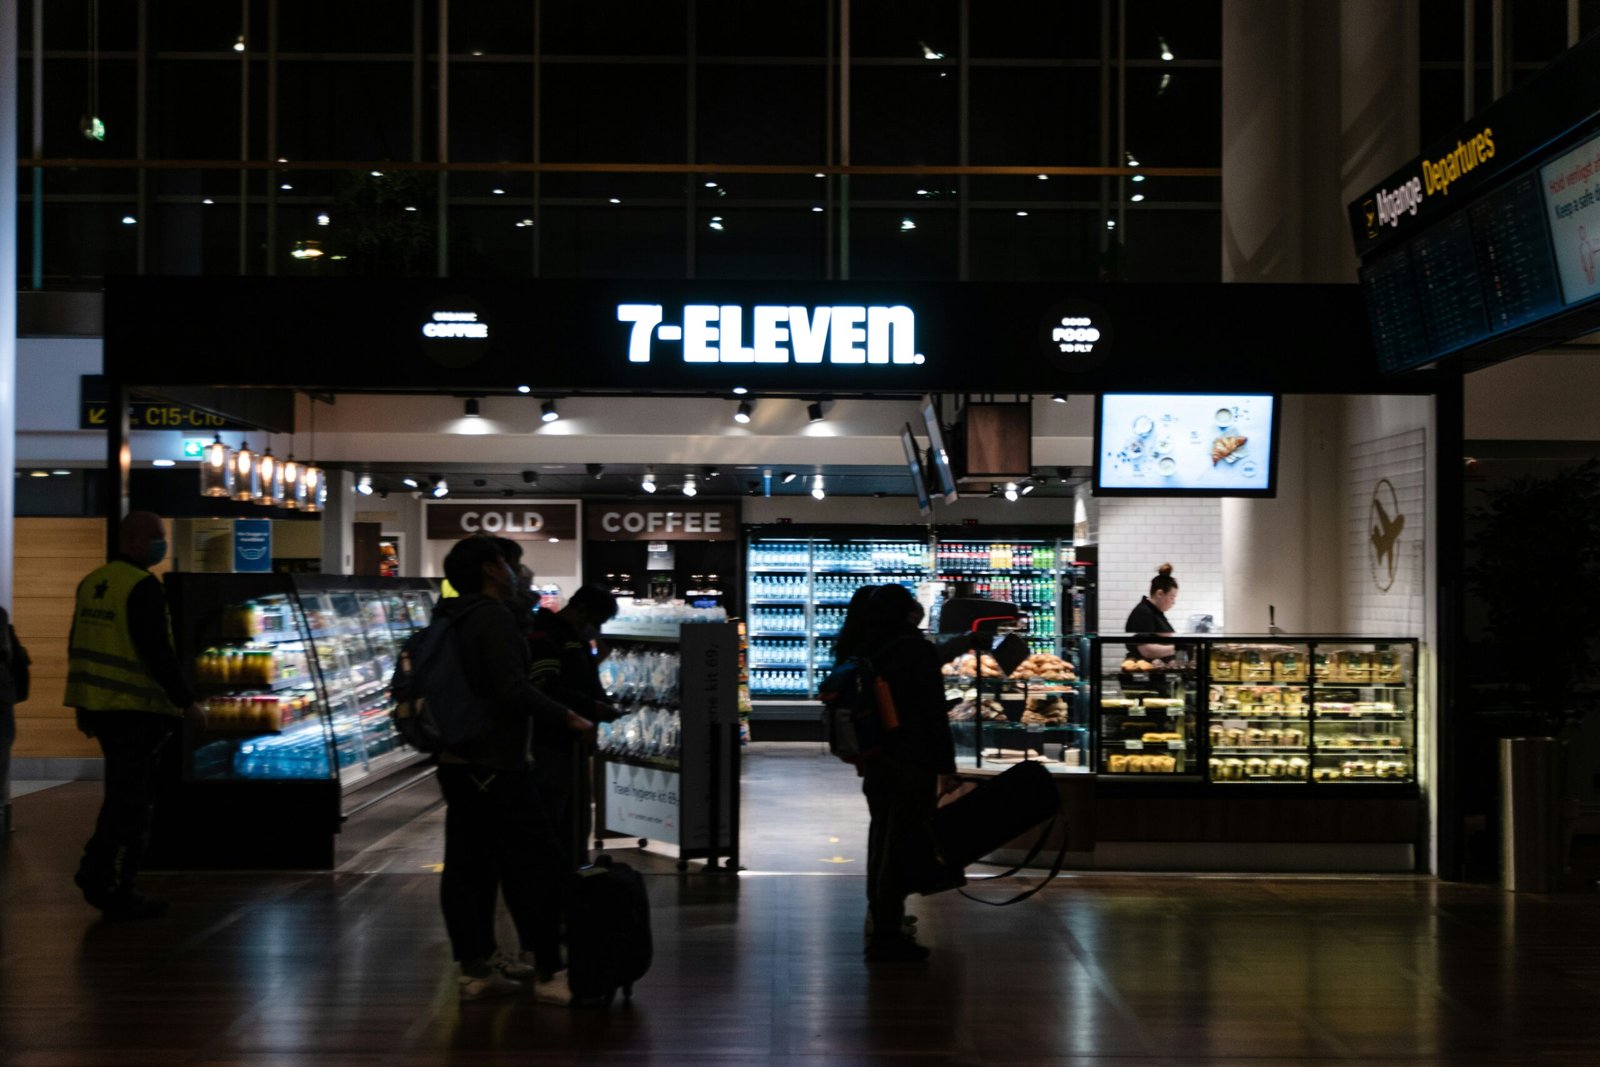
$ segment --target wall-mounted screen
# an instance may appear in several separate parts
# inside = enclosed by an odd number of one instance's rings
[[[1550,233],[1564,304],[1573,305],[1600,296],[1600,173],[1600,137],[1595,137],[1541,167],[1540,177],[1545,193]]]
[[[919,509],[922,514],[928,514],[932,508],[925,474],[917,444],[909,423],[906,423],[901,434],[901,441]]]
[[[922,413],[929,440],[930,463],[938,482],[938,491],[947,504],[954,504],[958,498],[958,492],[940,424],[937,404],[931,397],[923,402]]]
[[[1097,397],[1095,429],[1095,494],[1100,495],[1165,495],[1273,497],[1278,434],[1276,397],[1270,394],[1191,394],[1113,393]]]

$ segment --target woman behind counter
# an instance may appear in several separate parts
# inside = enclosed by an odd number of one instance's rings
[[[1134,642],[1127,645],[1129,656],[1136,659],[1155,660],[1171,657],[1175,651],[1175,645],[1153,642],[1153,638],[1171,636],[1176,632],[1164,614],[1176,604],[1179,585],[1172,576],[1173,569],[1171,563],[1163,563],[1158,569],[1157,576],[1152,579],[1149,593],[1131,611],[1125,624],[1124,631],[1135,636]]]

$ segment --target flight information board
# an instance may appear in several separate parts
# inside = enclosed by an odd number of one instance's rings
[[[1529,172],[1471,206],[1469,212],[1488,318],[1488,328],[1492,333],[1514,329],[1557,311],[1561,305],[1550,244],[1543,225],[1544,206],[1538,176]]]

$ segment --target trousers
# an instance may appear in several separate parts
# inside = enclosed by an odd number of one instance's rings
[[[533,953],[535,966],[543,975],[561,970],[560,937],[566,869],[561,848],[540,801],[532,772],[499,770],[468,764],[440,763],[438,778],[446,804],[444,866],[440,889],[441,908],[455,959],[464,964],[478,963],[496,952],[495,915],[497,895],[502,893],[524,949]]]
[[[870,818],[867,856],[868,904],[874,930],[886,937],[899,930],[905,915],[905,899],[912,891],[919,865],[926,862],[931,845],[927,827],[937,805],[937,773],[885,757],[874,761],[864,773],[863,791],[868,803]]]
[[[104,755],[104,793],[93,834],[86,844],[79,871],[86,895],[111,895],[128,891],[143,862],[147,848],[162,750],[182,721],[178,717],[139,711],[79,711],[77,719],[79,728],[96,739]]]

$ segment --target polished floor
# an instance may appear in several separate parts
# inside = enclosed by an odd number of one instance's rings
[[[152,873],[147,888],[174,900],[170,918],[138,924],[101,923],[70,887],[70,873],[96,807],[98,783],[74,783],[17,798],[17,831],[0,848],[0,1063],[7,1065],[364,1065],[461,1063],[818,1064],[1600,1064],[1600,896],[1527,897],[1413,877],[1279,877],[1100,874],[1069,876],[1020,906],[992,910],[950,894],[915,902],[923,937],[936,951],[927,966],[865,966],[861,959],[863,808],[851,773],[808,744],[755,746],[746,762],[744,875],[679,874],[672,860],[646,855],[658,958],[629,1007],[573,1013],[520,998],[461,1006],[436,905],[439,813],[429,812],[329,873]]]

